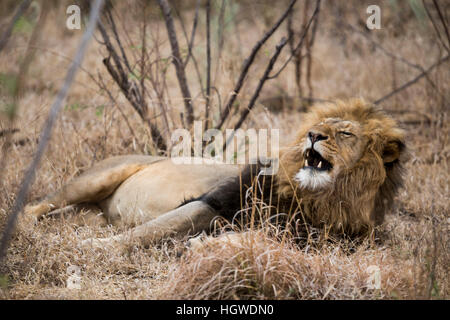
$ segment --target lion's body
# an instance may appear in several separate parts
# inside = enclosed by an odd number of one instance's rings
[[[185,200],[199,196],[215,187],[219,183],[230,177],[236,176],[239,171],[239,167],[235,165],[215,164],[175,164],[169,159],[161,157],[127,155],[109,158],[100,162],[72,181],[61,190],[50,196],[36,206],[28,206],[26,210],[38,218],[52,210],[70,204],[95,204],[101,209],[102,215],[109,224],[124,226],[134,226],[156,218],[182,204]]]
[[[327,228],[336,232],[353,233],[365,232],[382,222],[384,215],[391,207],[393,198],[402,182],[401,170],[404,159],[404,134],[395,121],[380,110],[360,100],[353,100],[346,103],[330,104],[316,107],[304,117],[296,142],[281,151],[279,172],[270,179],[273,201],[291,205],[278,207],[284,210],[293,209],[313,225]],[[100,207],[108,221],[116,224],[139,225],[128,234],[150,243],[168,236],[192,234],[209,228],[212,221],[216,216],[230,217],[240,209],[245,186],[252,185],[255,172],[248,174],[248,167],[243,171],[238,166],[225,164],[220,165],[176,164],[169,159],[146,156],[123,156],[102,161],[59,191],[37,205],[27,207],[26,212],[38,218],[52,210],[69,204],[94,203]],[[123,235],[102,241],[123,240]]]
[[[212,189],[223,180],[237,175],[239,171],[238,167],[234,165],[206,164],[175,164],[169,159],[165,159],[146,166],[129,177],[108,197],[100,202],[100,206],[109,221],[115,224],[138,225],[155,218],[177,207],[187,199],[198,197]]]

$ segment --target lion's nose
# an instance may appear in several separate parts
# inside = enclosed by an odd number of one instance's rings
[[[322,140],[327,140],[328,138],[329,137],[323,134],[318,132],[309,131],[308,136],[310,140],[312,145],[316,142]]]

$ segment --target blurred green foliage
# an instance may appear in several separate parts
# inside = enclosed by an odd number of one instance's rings
[[[64,108],[65,111],[80,111],[85,109],[89,107],[87,105],[76,102],[69,105],[66,105]]]
[[[13,34],[21,33],[26,34],[28,34],[32,32],[35,23],[30,20],[26,17],[25,16],[21,16],[14,25],[13,30]]]
[[[95,110],[96,109],[95,113],[98,118],[102,117],[104,110],[105,106],[103,105],[98,105],[100,106],[96,106]]]
[[[414,14],[419,21],[420,23],[424,23],[424,21],[426,17],[426,12],[424,7],[422,1],[416,0],[409,0],[409,3],[414,13]]]
[[[6,289],[8,287],[9,281],[8,275],[4,274],[0,274],[0,288],[2,289]]]
[[[15,91],[16,87],[17,79],[16,75],[7,73],[4,73],[0,72],[0,93],[3,95],[13,95]]]

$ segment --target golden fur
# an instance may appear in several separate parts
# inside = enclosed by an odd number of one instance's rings
[[[301,211],[312,224],[318,226],[325,226],[337,232],[354,233],[363,232],[382,222],[385,214],[392,206],[393,198],[402,183],[402,164],[406,158],[405,147],[405,132],[400,129],[395,121],[380,109],[360,99],[356,99],[346,102],[339,101],[334,104],[325,104],[316,106],[306,115],[296,140],[291,146],[283,150],[280,159],[280,171],[278,175],[278,192],[285,198],[295,198],[300,204]],[[304,146],[307,134],[312,128],[329,132],[331,137],[325,143],[324,154],[321,155],[334,165],[333,181],[329,187],[313,190],[303,189],[292,179],[305,163]],[[350,148],[340,148],[336,142],[339,133],[337,126],[340,122],[328,124],[326,120],[331,118],[349,121],[360,125],[359,131],[355,135]]]
[[[275,177],[278,195],[284,203],[296,203],[303,217],[315,226],[328,228],[335,232],[351,234],[369,231],[376,225],[382,222],[385,214],[391,207],[398,188],[402,183],[402,165],[405,159],[405,134],[393,119],[378,108],[356,98],[350,101],[315,106],[303,119],[296,141],[281,152],[279,171]],[[25,211],[28,215],[37,218],[51,211],[68,205],[89,203],[97,205],[102,209],[104,217],[111,222],[122,222],[130,226],[141,224],[127,232],[126,237],[136,237],[149,244],[174,235],[182,236],[209,229],[213,219],[220,213],[201,198],[177,208],[186,198],[199,196],[215,188],[217,184],[239,176],[239,167],[229,165],[176,165],[169,159],[146,156],[122,156],[102,161],[36,206],[28,206]],[[324,170],[320,164],[313,171],[304,158],[311,150],[310,145],[320,153],[322,161],[333,167]],[[126,239],[125,234],[110,238],[86,242],[99,245]],[[230,199],[223,201],[223,205],[238,200],[234,198],[233,188]],[[319,183],[315,175],[320,173],[327,178]],[[311,143],[311,133],[321,138]],[[219,190],[219,196],[226,194]],[[233,207],[233,213],[239,209]]]

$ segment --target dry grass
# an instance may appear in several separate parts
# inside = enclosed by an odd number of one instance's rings
[[[115,234],[118,229],[76,225],[70,220],[45,220],[32,229],[19,229],[10,246],[6,263],[0,270],[0,297],[8,299],[109,299],[214,298],[299,299],[360,299],[449,298],[450,232],[448,208],[450,171],[449,166],[449,132],[450,70],[448,62],[428,76],[439,89],[439,94],[425,79],[384,103],[384,107],[402,122],[409,133],[408,142],[412,153],[405,188],[398,197],[397,206],[380,230],[382,244],[364,243],[350,253],[347,245],[329,243],[300,248],[288,241],[279,243],[262,231],[251,231],[241,243],[217,243],[197,252],[189,252],[181,258],[176,257],[181,243],[168,243],[150,250],[133,245],[126,254],[109,251],[82,250],[79,246],[80,241],[89,237]],[[80,72],[71,91],[33,185],[30,201],[55,190],[98,160],[114,155],[151,152],[148,129],[119,93],[107,74],[101,62],[103,51],[99,44],[93,42],[82,67],[94,74],[100,73],[118,98],[118,105],[112,105],[85,72]],[[349,33],[344,37],[334,25],[335,6],[328,1],[324,4],[313,54],[312,84],[317,98],[330,99],[362,96],[372,101],[391,91],[393,84],[399,85],[415,76],[417,71],[391,59],[373,48],[358,35]],[[0,221],[2,226],[12,204],[23,174],[36,147],[36,139],[69,63],[66,57],[71,57],[81,36],[79,31],[70,32],[65,29],[65,7],[61,5],[49,13],[49,20],[19,102],[20,108],[16,126],[21,131],[14,135],[0,187]],[[254,10],[244,10],[225,31],[227,36],[215,85],[219,89],[223,101],[233,87],[243,57],[249,53],[256,34],[260,35],[277,15],[261,4]],[[413,17],[402,22],[383,1],[382,12],[388,12],[382,29],[369,34],[387,49],[422,66],[430,66],[436,59],[440,51],[432,30]],[[302,118],[296,110],[285,111],[273,116],[260,106],[252,111],[246,124],[250,128],[281,128],[282,144],[290,140]],[[18,30],[5,50],[0,53],[0,74],[5,75],[16,73],[30,34],[25,30]],[[257,58],[249,81],[242,91],[240,104],[247,103],[274,47],[284,30],[279,30]],[[264,90],[268,93],[276,86],[288,95],[296,97],[293,68],[289,68],[276,80],[272,80]],[[172,67],[167,77],[173,112],[184,109]],[[357,23],[351,7],[365,20],[365,4],[359,2],[342,6],[348,23]],[[66,288],[71,266],[80,267],[81,289]],[[380,268],[381,289],[367,288],[370,272],[369,265]],[[199,29],[195,51],[204,62],[204,30]],[[153,30],[164,40],[166,36],[162,21],[155,21]],[[137,136],[132,136],[118,108],[123,110]],[[169,43],[161,40],[162,56],[169,56]],[[0,109],[8,102],[7,92],[1,90]],[[195,74],[190,64],[187,79],[195,84]],[[131,9],[126,24],[133,31],[133,13]],[[0,112],[0,129],[4,128],[5,119]],[[193,12],[186,11],[186,20],[192,19]],[[204,103],[198,94],[196,104]],[[196,94],[198,90],[194,84],[191,90]],[[280,60],[288,56],[286,50]]]
[[[403,297],[410,294],[413,283],[413,262],[396,258],[388,248],[370,248],[362,245],[351,254],[340,245],[307,246],[302,249],[288,241],[282,242],[273,239],[261,231],[252,231],[245,234],[237,241],[216,239],[207,243],[203,249],[192,251],[183,258],[175,271],[171,273],[166,286],[167,291],[162,297],[196,299],[361,299],[378,299]],[[374,274],[379,272],[379,287],[372,287]]]

